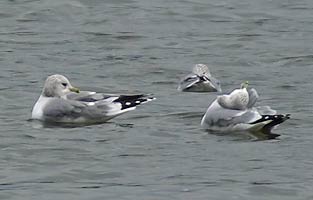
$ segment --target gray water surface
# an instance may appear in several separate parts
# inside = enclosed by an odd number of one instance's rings
[[[201,199],[228,200],[232,199],[249,200],[313,199],[313,153],[313,116],[312,107],[313,47],[313,2],[308,0],[291,1],[223,0],[176,0],[170,1],[118,0],[0,0],[0,126],[0,199],[30,199],[34,200],[77,199],[113,199],[150,200]],[[282,136],[274,140],[257,140],[248,134],[213,134],[201,129],[200,121],[210,102],[215,98],[216,94],[179,93],[176,89],[179,78],[189,73],[195,63],[208,64],[213,75],[221,81],[223,90],[228,92],[239,86],[242,81],[249,80],[251,86],[257,89],[260,95],[259,105],[268,105],[282,113],[290,113],[292,117],[274,131]],[[73,85],[82,88],[94,88],[110,93],[153,93],[157,100],[104,124],[72,128],[52,127],[42,127],[38,123],[29,121],[31,109],[39,95],[46,76],[56,73],[64,74],[69,77]]]

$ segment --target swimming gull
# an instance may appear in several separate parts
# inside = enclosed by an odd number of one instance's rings
[[[257,92],[254,88],[248,89],[248,81],[241,84],[240,89],[233,90],[230,94],[226,95],[221,95],[216,98],[211,104],[203,117],[201,122],[201,126],[206,129],[220,131],[246,131],[257,132],[270,133],[272,129],[289,118],[289,114],[284,115],[275,113],[277,112],[269,107],[270,106],[255,107],[255,103],[257,102],[258,96]]]
[[[209,68],[206,65],[202,64],[196,64],[193,68],[192,73],[183,78],[180,82],[178,88],[179,91],[188,92],[221,92],[221,89],[220,82],[210,74]]]
[[[149,95],[140,94],[136,95],[113,95],[88,91],[81,91],[77,88],[73,87],[67,78],[62,75],[56,74],[48,77],[45,82],[44,87],[40,96],[33,108],[31,118],[47,122],[68,123],[84,123],[88,124],[93,123],[102,123],[131,110],[135,110],[136,106],[149,101],[154,100],[154,98]]]

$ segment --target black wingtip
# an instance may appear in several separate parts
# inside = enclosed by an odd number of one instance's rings
[[[271,131],[276,125],[280,124],[289,119],[290,119],[290,114],[285,114],[287,115],[262,115],[262,118],[253,123],[257,123],[268,120],[272,120],[271,122],[262,127],[261,132],[265,133],[263,134],[273,135],[273,133],[271,133]]]
[[[285,114],[287,115],[278,114],[280,115],[262,115],[261,118],[251,123],[251,124],[255,124],[266,121],[272,120],[271,124],[272,123],[274,123],[276,125],[281,123],[288,119],[290,119],[290,114]]]
[[[122,95],[117,99],[113,101],[122,105],[122,110],[133,107],[137,107],[135,106],[151,101],[157,99],[149,94],[150,95],[139,94],[141,95]]]

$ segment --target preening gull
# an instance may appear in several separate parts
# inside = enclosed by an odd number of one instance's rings
[[[148,95],[141,94],[135,95],[113,95],[88,91],[81,91],[77,88],[73,87],[67,78],[62,75],[56,74],[48,77],[45,82],[44,87],[40,96],[33,108],[31,118],[47,122],[66,123],[81,123],[85,124],[105,122],[130,110],[134,110],[136,106],[149,101],[154,100],[154,98]]]
[[[202,64],[196,64],[193,69],[191,74],[188,75],[182,79],[181,80],[178,87],[178,90],[185,92],[221,92],[221,89],[220,82],[210,74],[209,68],[206,65]]]
[[[241,84],[241,89],[236,89],[227,95],[221,95],[216,98],[211,104],[203,117],[201,122],[201,126],[206,129],[220,131],[246,131],[257,132],[270,133],[273,128],[277,125],[283,122],[289,118],[289,114],[284,115],[280,114],[276,114],[276,111],[271,109],[269,106],[256,107],[254,106],[259,96],[254,88],[248,90],[248,81]]]

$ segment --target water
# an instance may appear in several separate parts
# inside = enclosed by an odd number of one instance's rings
[[[312,1],[276,1],[178,0],[174,1],[114,0],[1,0],[0,5],[0,96],[1,100],[0,163],[0,199],[145,199],[245,199],[249,200],[270,199],[312,199],[313,130],[312,98],[313,54]],[[189,73],[194,63],[208,64],[213,75],[221,80],[224,91],[229,91],[247,79],[260,95],[259,105],[269,105],[283,113],[291,113],[291,118],[274,131],[282,136],[275,140],[256,140],[248,134],[210,134],[200,128],[200,120],[210,102],[215,98],[215,94],[203,94],[181,93],[176,90],[179,77]],[[73,128],[49,127],[41,128],[29,120],[31,109],[39,94],[46,76],[56,73],[67,75],[74,85],[83,88],[95,88],[108,92],[134,92],[153,93],[159,99],[104,124]]]

